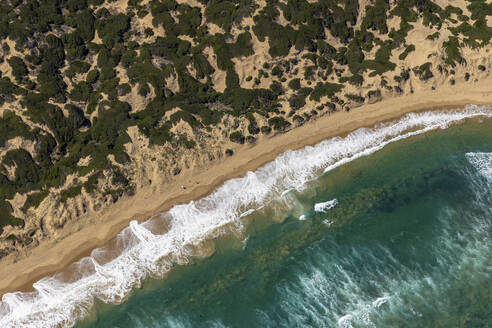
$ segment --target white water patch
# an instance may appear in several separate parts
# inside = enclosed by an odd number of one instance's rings
[[[362,156],[368,155],[380,149],[389,143],[434,129],[443,129],[466,118],[479,117],[492,117],[492,110],[487,107],[469,105],[462,109],[451,111],[437,111],[407,114],[397,121],[377,125],[373,128],[358,129],[343,138],[337,137],[294,151],[287,151],[255,172],[249,172],[243,177],[227,181],[212,194],[197,201],[175,206],[169,211],[161,215],[161,219],[169,222],[167,232],[161,235],[152,233],[152,221],[140,224],[133,222],[116,237],[118,253],[104,248],[94,250],[90,256],[72,265],[71,270],[77,274],[77,279],[64,280],[57,275],[42,279],[33,285],[35,291],[26,293],[17,292],[5,294],[0,303],[0,326],[5,327],[71,327],[79,319],[87,315],[96,298],[107,303],[121,303],[133,288],[141,284],[142,280],[148,277],[159,277],[171,270],[174,265],[186,263],[193,253],[191,249],[204,241],[226,232],[224,227],[233,225],[238,230],[242,229],[242,217],[252,209],[256,209],[273,200],[278,200],[285,191],[293,189],[302,190],[307,182],[334,168]],[[108,257],[112,260],[98,260]],[[106,252],[115,256],[105,256]]]
[[[323,221],[323,225],[324,224],[329,227],[334,223],[333,221],[328,219],[324,219]]]
[[[386,303],[390,298],[389,296],[384,296],[386,297],[380,297],[376,299],[376,300],[372,302],[373,307],[378,308],[382,305]]]
[[[325,202],[316,203],[314,206],[314,210],[317,212],[320,212],[325,213],[329,210],[333,208],[338,204],[338,200],[337,199],[333,199]]]
[[[351,323],[352,317],[352,315],[348,314],[350,315],[346,315],[340,318],[337,323],[338,323],[339,326],[345,328],[353,328],[353,327]]]
[[[475,169],[486,181],[486,185],[483,185],[483,182],[473,179],[473,172],[469,175],[474,186],[475,190],[477,190],[476,195],[478,201],[485,203],[492,202],[492,194],[491,190],[492,184],[492,153],[477,152],[473,153],[467,153],[466,158]],[[492,215],[492,208],[490,208],[490,215]]]
[[[466,156],[469,162],[489,181],[492,182],[492,153],[487,153],[479,152],[477,153],[467,153]]]

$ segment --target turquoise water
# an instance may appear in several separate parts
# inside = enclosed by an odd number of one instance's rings
[[[281,201],[271,201],[264,207],[248,215],[248,224],[241,233],[221,235],[214,243],[215,253],[210,257],[194,259],[193,265],[175,266],[164,279],[148,279],[120,305],[109,305],[98,300],[87,318],[76,327],[389,327],[492,327],[492,321],[492,143],[492,121],[474,119],[447,129],[430,132],[392,143],[379,151],[336,168],[307,183],[305,187],[284,193]]]

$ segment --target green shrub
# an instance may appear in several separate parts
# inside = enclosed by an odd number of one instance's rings
[[[306,95],[302,94],[293,94],[289,99],[289,104],[291,109],[296,110],[297,110],[303,107],[306,103],[305,98],[306,100]]]
[[[8,151],[3,158],[2,164],[10,167],[14,166],[16,167],[15,174],[15,178],[14,182],[19,191],[28,191],[37,188],[40,181],[40,175],[39,177],[40,170],[39,166],[35,163],[30,153],[25,150],[21,148]]]
[[[363,84],[363,80],[364,81],[362,76],[358,74],[356,74],[349,77],[344,77],[340,78],[339,82],[343,83],[347,82],[353,85],[359,86]],[[371,77],[371,74],[370,75]]]
[[[8,199],[13,198],[16,192],[16,190],[15,186],[4,174],[0,173],[0,199]]]
[[[270,133],[271,133],[271,127],[269,126],[262,126],[260,129],[262,134],[266,134],[266,135]]]
[[[30,208],[33,207],[33,208],[37,208],[44,199],[48,196],[49,192],[48,190],[44,190],[46,191],[35,192],[28,195],[26,200],[22,208],[22,211],[25,212]]]
[[[304,123],[304,118],[302,116],[295,114],[297,115],[294,115],[292,119],[293,119],[293,121],[297,123],[299,125],[303,123]]]
[[[348,99],[353,101],[357,103],[363,103],[365,100],[365,98],[361,96],[356,94],[351,94],[349,93],[345,95]]]
[[[4,78],[0,78],[0,105],[3,105],[4,102],[9,101],[13,101],[14,99],[13,95],[19,95],[25,93],[25,90],[24,90],[12,83],[10,79],[7,77],[2,77]]]
[[[425,38],[432,41],[438,39],[440,35],[440,33],[439,32],[435,32],[435,33],[429,35]]]
[[[125,176],[118,168],[114,168],[112,174],[111,181],[113,185],[121,186],[126,187],[129,183],[129,181]]]
[[[3,231],[3,227],[7,225],[19,226],[23,226],[24,222],[24,221],[15,217],[11,214],[12,210],[10,203],[3,199],[0,199],[0,232]]]
[[[88,193],[90,194],[97,190],[98,182],[98,180],[101,175],[101,173],[94,173],[96,174],[92,174],[83,185],[84,190]]]
[[[290,123],[280,116],[275,116],[277,117],[273,117],[268,120],[268,124],[276,131],[284,132],[282,131],[284,131],[291,126],[291,123]]]
[[[414,51],[415,51],[415,46],[413,45],[408,45],[403,52],[399,55],[399,59],[401,60],[405,60],[408,55],[409,54]]]
[[[176,35],[180,34],[187,35],[194,37],[195,36],[200,25],[201,25],[202,17],[200,8],[196,7],[191,7],[187,5],[179,5],[178,10],[179,14],[177,15],[178,23],[173,25],[172,31],[171,33]],[[168,30],[170,30],[168,25]]]
[[[24,62],[21,58],[16,56],[12,56],[7,60],[12,69],[12,74],[18,83],[20,83],[24,77],[28,74],[28,71],[26,66]]]
[[[209,2],[205,10],[205,15],[208,21],[212,22],[223,28],[226,32],[230,31],[231,27],[236,23],[240,22],[242,18],[250,15],[254,11],[253,0],[244,0],[242,1],[213,1]]]
[[[5,146],[6,141],[16,137],[20,137],[34,141],[35,137],[34,133],[31,130],[22,120],[22,119],[13,112],[9,111],[5,111],[0,119],[0,147]]]
[[[382,44],[376,53],[374,60],[365,60],[363,65],[365,69],[369,69],[374,71],[373,74],[381,75],[396,68],[396,64],[389,61],[390,56],[391,58],[392,46],[391,42],[386,42]]]
[[[456,63],[461,64],[465,64],[466,60],[461,56],[459,43],[457,38],[455,37],[450,36],[448,40],[448,41],[443,42],[443,46],[445,50],[446,56],[445,58],[445,62],[448,66],[455,67]]]
[[[96,82],[99,77],[99,71],[96,69],[92,69],[94,70],[89,71],[86,78],[86,82],[90,84],[92,84]]]
[[[69,189],[61,191],[60,194],[60,201],[63,203],[65,203],[68,199],[73,198],[81,194],[82,186],[80,185],[78,186],[74,186],[69,188]]]
[[[431,70],[432,64],[429,62],[428,62],[416,67],[415,67],[412,69],[414,73],[418,76],[419,76],[420,80],[427,80],[433,77],[434,76]]]
[[[233,142],[241,144],[244,144],[245,140],[245,138],[241,131],[234,131],[229,135],[229,139]]]
[[[232,58],[244,56],[249,56],[253,54],[253,50],[251,42],[252,38],[250,32],[245,32],[238,35],[236,43],[230,43],[226,42],[225,36],[220,34],[216,34],[210,41],[213,46],[214,51],[217,57],[217,67],[223,70],[227,70],[234,69],[233,63],[231,60]]]
[[[99,109],[97,121],[94,121],[93,127],[91,130],[91,135],[94,141],[107,146],[115,146],[119,136],[124,136],[128,137],[125,131],[129,123],[129,116],[130,108],[129,103],[117,101],[112,101],[109,109]]]
[[[225,103],[231,106],[234,110],[234,114],[239,115],[247,112],[253,109],[261,111],[270,111],[275,105],[277,97],[271,90],[265,89],[248,89],[238,88],[230,90],[228,88],[221,99]]]
[[[73,61],[70,66],[65,72],[65,73],[69,78],[73,78],[75,75],[76,74],[82,74],[88,72],[91,66],[88,63],[80,61]]]
[[[311,100],[320,101],[321,97],[326,96],[331,98],[333,96],[345,87],[341,84],[333,83],[318,83],[314,89],[310,97]]]
[[[87,102],[89,99],[90,94],[92,90],[92,89],[91,85],[84,81],[81,81],[80,83],[74,84],[69,96],[73,101],[82,102]]]
[[[366,29],[370,29],[375,31],[379,31],[382,34],[388,34],[388,29],[386,21],[386,14],[389,9],[388,1],[382,0],[376,0],[374,6],[366,6],[366,10],[364,18],[362,24],[361,28]]]
[[[248,113],[246,117],[247,117],[249,121],[248,128],[248,132],[252,135],[258,134],[260,132],[260,128],[258,126],[257,122],[254,117],[251,113]]]
[[[300,84],[300,79],[298,78],[296,78],[289,81],[288,85],[292,90],[296,90],[300,89],[301,85]]]
[[[102,40],[105,45],[111,48],[117,43],[121,42],[124,33],[129,29],[130,25],[130,18],[124,14],[120,13],[120,14],[97,20],[96,22],[96,26],[99,36]]]
[[[348,64],[350,71],[354,74],[359,74],[360,72],[363,68],[362,64],[364,60],[365,56],[362,50],[359,42],[357,39],[353,39],[349,45],[345,54],[347,64]]]
[[[124,96],[131,92],[131,88],[130,84],[126,83],[125,83],[118,86],[118,95],[120,96]]]
[[[273,81],[270,85],[270,90],[277,96],[284,94],[284,91],[281,83],[277,82],[278,81]]]
[[[67,104],[66,106],[65,104],[65,109],[68,113],[67,123],[68,123],[70,128],[76,130],[84,126],[90,126],[90,121],[86,119],[82,110],[78,107],[72,104]]]
[[[194,67],[195,67],[197,75],[197,78],[202,79],[214,73],[214,70],[206,58],[203,54],[199,53],[200,54],[193,55],[192,59]]]
[[[282,77],[283,73],[283,71],[281,67],[279,66],[281,65],[278,65],[274,66],[271,72],[272,75],[278,77],[278,78]]]

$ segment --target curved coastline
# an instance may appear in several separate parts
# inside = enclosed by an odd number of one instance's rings
[[[467,104],[484,105],[492,105],[492,91],[480,90],[461,92],[457,89],[451,88],[439,94],[432,92],[422,92],[411,95],[388,99],[375,104],[361,106],[348,113],[337,113],[328,115],[279,135],[262,139],[254,146],[242,149],[234,156],[212,163],[209,168],[204,168],[182,177],[168,188],[169,192],[165,194],[152,193],[152,191],[137,193],[134,197],[122,200],[111,207],[96,219],[88,220],[82,228],[72,223],[66,229],[79,230],[58,241],[47,242],[39,246],[15,263],[9,258],[1,262],[0,273],[2,277],[0,284],[0,294],[16,291],[29,291],[33,289],[32,284],[41,278],[60,271],[79,259],[90,254],[92,250],[105,244],[111,240],[133,220],[143,221],[155,214],[166,211],[176,204],[198,199],[210,194],[227,180],[238,177],[271,161],[280,154],[290,149],[296,149],[315,144],[325,139],[346,134],[360,127],[372,126],[377,123],[395,119],[409,112],[443,109],[461,108]],[[180,188],[182,182],[190,182],[201,181],[184,190]]]

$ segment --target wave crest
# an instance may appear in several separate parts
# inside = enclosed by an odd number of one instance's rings
[[[316,203],[314,206],[314,210],[317,212],[321,212],[324,213],[338,205],[338,201],[337,199],[333,199],[325,202]]]

